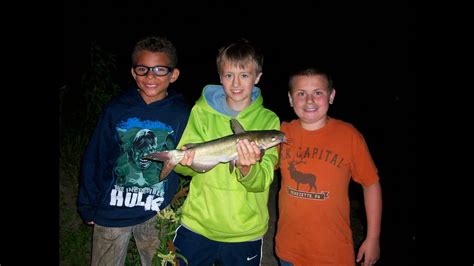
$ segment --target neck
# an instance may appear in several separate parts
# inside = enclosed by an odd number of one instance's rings
[[[246,101],[236,102],[228,99],[230,98],[228,97],[227,96],[226,101],[227,103],[230,108],[235,111],[239,112],[243,110],[251,104],[251,100],[250,98],[245,100]]]
[[[304,130],[313,131],[323,128],[328,122],[330,118],[331,117],[327,116],[326,117],[321,119],[318,121],[314,123],[306,123],[300,119],[300,123]]]

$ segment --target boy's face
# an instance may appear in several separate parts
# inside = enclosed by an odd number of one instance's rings
[[[224,88],[228,105],[235,111],[241,111],[251,104],[251,96],[252,90],[255,84],[257,84],[259,80],[262,73],[257,74],[255,68],[255,64],[251,61],[244,64],[242,69],[238,64],[233,62],[225,61],[221,68],[220,77],[220,81]]]
[[[131,71],[132,75],[136,82],[136,83],[140,90],[139,92],[142,97],[147,104],[160,100],[166,97],[167,91],[169,84],[177,80],[180,71],[176,68],[171,72],[164,76],[158,76],[154,75],[152,71],[148,71],[148,72],[145,76],[141,76],[137,75],[132,67]],[[147,67],[162,66],[170,66],[170,59],[165,53],[157,52],[146,51],[142,51],[137,57],[137,61],[135,65],[142,65]]]
[[[325,125],[329,105],[334,100],[335,94],[334,88],[330,94],[327,79],[321,75],[316,75],[314,76],[297,76],[293,78],[292,87],[291,92],[288,93],[289,97],[290,105],[293,106],[294,111],[301,121],[303,125],[311,125],[311,129],[319,128]]]

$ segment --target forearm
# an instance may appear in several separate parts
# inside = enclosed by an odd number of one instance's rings
[[[248,173],[244,176],[242,172],[240,174],[239,181],[246,187],[248,191],[256,192],[260,192],[266,190],[270,186],[273,181],[274,177],[274,166],[278,160],[276,155],[265,155],[264,159],[256,164],[251,166]]]
[[[368,187],[364,187],[363,191],[364,195],[364,201],[366,213],[367,223],[367,234],[366,238],[371,239],[371,238],[378,239],[380,236],[381,225],[382,207],[382,194],[381,187],[379,182],[378,182]]]

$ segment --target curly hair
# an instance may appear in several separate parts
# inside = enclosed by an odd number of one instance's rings
[[[157,52],[161,52],[166,54],[170,59],[171,63],[170,67],[174,68],[177,66],[178,60],[177,50],[171,41],[164,37],[154,36],[149,36],[140,40],[136,43],[132,53],[132,64],[134,65],[136,64],[139,53],[143,51]]]

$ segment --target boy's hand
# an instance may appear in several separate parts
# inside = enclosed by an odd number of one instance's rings
[[[186,152],[187,148],[185,145],[181,147],[181,150],[186,151],[184,156],[180,162],[178,162],[182,165],[187,166],[191,166],[193,162],[195,154],[195,151],[187,151]]]
[[[257,146],[254,141],[251,142],[247,139],[243,139],[239,141],[237,145],[238,159],[236,162],[237,167],[241,172],[244,176],[247,175],[250,170],[251,165],[253,165],[257,163],[261,158],[261,152],[259,148]]]

